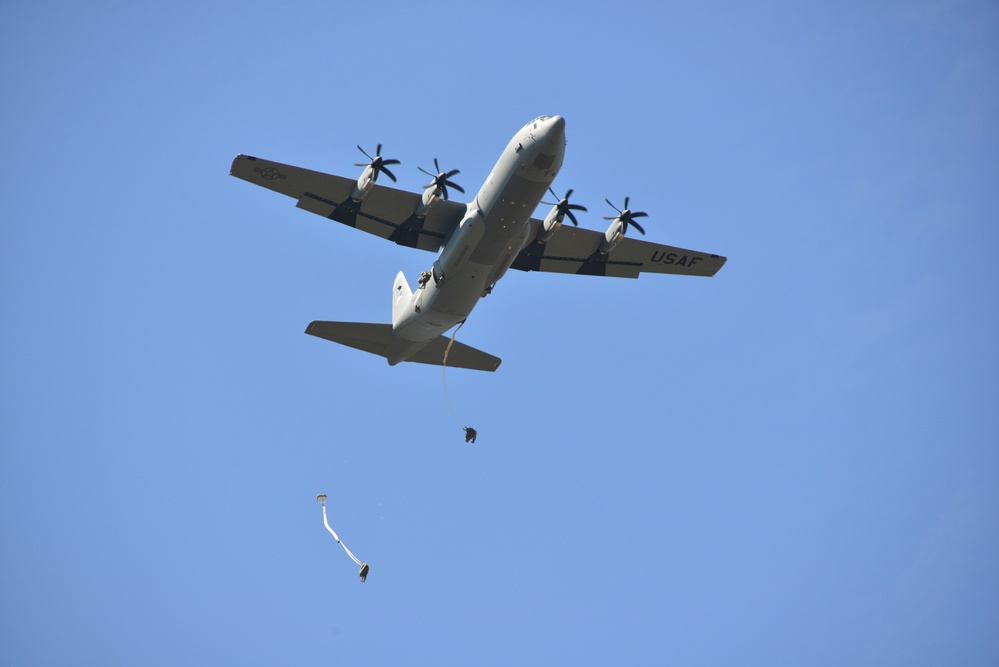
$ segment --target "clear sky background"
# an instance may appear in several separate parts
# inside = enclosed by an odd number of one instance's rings
[[[0,9],[0,318],[0,662],[4,664],[366,664],[995,665],[999,660],[999,268],[999,9],[995,2],[767,3],[304,3],[3,3]],[[458,339],[504,358],[498,373],[448,371],[448,391],[461,422],[479,429],[478,444],[468,446],[444,401],[440,368],[399,365],[302,334],[311,319],[389,322],[391,281],[401,268],[413,282],[434,258],[295,209],[294,201],[227,176],[237,152],[353,177],[361,146],[400,159],[399,185],[419,190],[435,156],[472,195],[518,128],[540,114],[565,116],[568,146],[555,190],[575,189],[583,226],[604,229],[605,197],[649,212],[647,239],[728,256],[728,264],[712,279],[646,275],[637,281],[511,271],[473,313]],[[322,526],[318,492],[328,493],[331,524],[371,570],[367,583]]]

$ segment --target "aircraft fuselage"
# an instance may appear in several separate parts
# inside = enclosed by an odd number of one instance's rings
[[[564,118],[541,116],[524,126],[511,140],[472,202],[468,204],[465,216],[452,235],[447,239],[426,283],[410,295],[408,286],[400,273],[393,288],[393,333],[399,338],[412,343],[403,345],[388,357],[391,364],[404,360],[468,316],[479,301],[505,273],[524,246],[531,242],[529,219],[562,166],[565,146]]]

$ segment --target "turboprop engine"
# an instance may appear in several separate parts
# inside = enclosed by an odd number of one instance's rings
[[[633,226],[637,230],[644,235],[644,230],[637,222],[633,222],[635,217],[648,217],[647,212],[632,212],[628,207],[630,197],[626,197],[624,201],[624,211],[617,209],[609,200],[605,199],[608,205],[618,212],[617,216],[603,218],[612,221],[605,233],[604,239],[601,243],[600,252],[604,254],[608,253],[621,242],[625,236],[629,225]]]
[[[386,168],[386,165],[400,164],[400,160],[392,159],[384,159],[380,154],[383,145],[378,144],[376,150],[376,156],[373,158],[369,155],[358,144],[357,148],[371,161],[367,163],[355,163],[355,166],[365,167],[352,192],[352,199],[356,202],[361,202],[371,190],[377,180],[379,173],[385,173],[394,183],[397,179],[392,172]]]
[[[564,197],[560,199],[557,203],[551,204],[553,207],[544,220],[537,237],[538,243],[546,243],[561,227],[565,217],[568,217],[574,226],[578,226],[578,222],[572,211],[575,210],[588,211],[585,207],[575,204],[569,204],[569,198],[574,190],[569,189]],[[556,196],[549,186],[549,191],[554,196]],[[541,202],[548,205],[548,202]]]
[[[615,218],[611,223],[605,232],[604,239],[601,243],[600,252],[607,255],[613,248],[617,246],[624,237],[624,222],[619,218]]]
[[[448,200],[448,186],[464,194],[463,188],[450,180],[454,176],[461,172],[457,169],[446,172],[440,170],[437,158],[434,158],[434,165],[438,172],[436,175],[418,166],[420,171],[432,177],[433,181],[425,187],[421,203],[415,214],[419,218],[425,218],[428,213],[441,199]]]

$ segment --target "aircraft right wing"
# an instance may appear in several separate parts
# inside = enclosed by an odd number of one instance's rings
[[[230,171],[231,175],[290,197],[297,200],[297,207],[405,246],[436,252],[465,215],[467,205],[449,200],[439,201],[423,219],[414,216],[421,203],[421,193],[415,193],[376,184],[361,203],[354,202],[351,197],[356,180],[257,158],[240,154],[234,159]]]
[[[604,238],[603,232],[564,225],[546,243],[532,242],[521,251],[511,266],[522,271],[541,271],[588,275],[637,278],[641,272],[702,276],[712,276],[725,264],[727,257],[625,237],[609,254],[600,253],[599,249]],[[531,237],[535,239],[543,221],[531,218]]]

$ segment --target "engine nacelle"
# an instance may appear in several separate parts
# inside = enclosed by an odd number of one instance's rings
[[[371,165],[367,165],[356,183],[351,196],[355,202],[361,202],[367,195],[373,187],[375,183],[375,170]]]
[[[542,244],[546,242],[561,228],[564,218],[564,214],[560,214],[558,206],[554,206],[544,220],[542,225],[538,232],[537,241]]]
[[[430,211],[440,200],[442,193],[442,189],[433,184],[427,187],[422,196],[421,204],[414,215],[419,218],[425,218]]]
[[[453,276],[460,272],[467,262],[473,251],[485,234],[485,223],[479,210],[475,209],[468,212],[445,246],[440,255],[433,265],[433,274],[436,284],[440,285],[449,275]]]
[[[620,217],[616,217],[611,223],[605,233],[604,238],[599,249],[601,253],[608,254],[615,247],[619,244],[624,237],[624,222]]]

